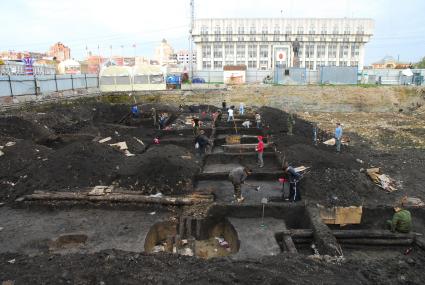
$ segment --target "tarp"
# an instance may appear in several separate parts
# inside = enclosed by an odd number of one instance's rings
[[[413,71],[412,73],[411,69],[405,69],[402,71],[402,75],[407,76],[413,76]]]

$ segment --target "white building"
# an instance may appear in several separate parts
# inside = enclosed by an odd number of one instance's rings
[[[357,66],[361,70],[364,65],[364,47],[373,35],[374,23],[373,19],[325,18],[321,19],[317,18],[271,18],[259,19],[236,18],[234,19],[201,19],[195,20],[193,34],[193,38],[196,48],[198,70],[221,70],[226,65],[246,65],[248,69],[272,70],[277,66],[284,67],[294,67],[294,58],[293,45],[296,40],[300,43],[299,54],[299,66],[314,70],[319,66]]]
[[[189,66],[190,60],[190,51],[186,50],[181,50],[176,53],[177,58],[177,63],[184,66]],[[193,51],[192,60],[192,61],[195,66],[196,62],[196,51]]]

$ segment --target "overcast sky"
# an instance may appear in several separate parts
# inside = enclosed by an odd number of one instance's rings
[[[177,49],[188,49],[188,28],[190,16],[189,0],[155,0],[151,1],[129,0],[108,1],[104,0],[0,0],[1,13],[0,20],[0,50],[17,50],[46,51],[53,42],[61,41],[71,47],[72,57],[80,59],[87,55],[86,46],[96,54],[99,45],[102,56],[109,56],[111,44],[113,48],[113,54],[138,55],[152,56],[155,48],[164,37]],[[399,56],[401,61],[416,62],[425,55],[425,0],[403,1],[395,0],[242,0],[195,0],[196,18],[251,17],[367,17],[375,20],[375,31],[373,39],[366,45],[366,65],[378,60],[386,55]],[[131,47],[136,44],[136,49]]]

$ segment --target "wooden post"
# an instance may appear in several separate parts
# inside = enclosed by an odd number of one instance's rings
[[[12,98],[13,96],[13,88],[11,79],[11,75],[9,74],[8,76],[9,86],[11,94]]]

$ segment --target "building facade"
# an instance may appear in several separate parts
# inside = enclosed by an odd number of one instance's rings
[[[181,50],[177,52],[176,56],[177,60],[177,64],[182,65],[186,67],[188,67],[190,62],[190,51],[186,50]],[[196,53],[197,52],[193,51],[192,56],[192,61],[195,66],[196,64]]]
[[[71,59],[71,52],[70,48],[66,46],[62,43],[61,42],[57,42],[52,46],[50,48],[49,53],[48,51],[49,56],[54,57],[59,61],[63,61]]]
[[[302,19],[292,18],[288,19],[282,18],[255,19],[241,18],[239,19],[201,19],[195,20],[193,32],[193,40],[196,46],[197,61],[196,65],[198,70],[222,70],[225,65],[245,65],[249,69],[272,70],[278,67],[304,67],[315,71],[319,66],[357,66],[361,70],[364,65],[364,47],[373,35],[374,23],[373,19],[351,19],[347,18],[335,19],[306,18]],[[298,56],[295,58],[294,47],[299,45]]]
[[[397,61],[396,59],[391,56],[385,56],[384,58],[377,62],[371,64],[374,69],[399,69],[412,68],[412,64],[410,63],[406,63]]]
[[[164,66],[166,66],[172,64],[176,64],[177,62],[176,56],[172,47],[165,39],[163,39],[160,44],[155,50],[155,60],[159,62],[159,65]]]

